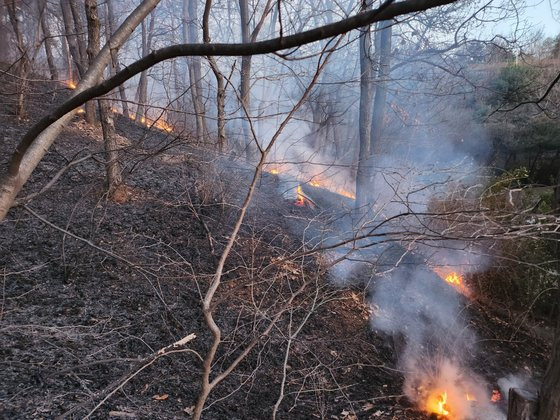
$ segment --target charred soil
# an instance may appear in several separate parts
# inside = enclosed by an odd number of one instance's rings
[[[218,257],[226,242],[250,176],[250,170],[204,152],[205,147],[182,133],[170,133],[117,118],[117,129],[120,136],[126,185],[112,201],[105,192],[101,129],[87,126],[78,115],[63,132],[19,197],[37,193],[62,168],[80,157],[91,156],[68,169],[50,189],[12,209],[0,228],[0,260],[2,288],[0,311],[0,418],[82,418],[127,379],[131,379],[94,412],[93,418],[134,418],[157,419],[188,418],[198,394],[201,363],[210,341],[201,311],[200,296],[210,280]],[[270,417],[284,380],[284,397],[278,413],[279,418],[322,418],[423,419],[427,416],[413,407],[402,394],[403,376],[386,337],[371,330],[363,288],[336,288],[323,271],[320,257],[288,258],[302,250],[301,236],[294,232],[294,225],[313,215],[313,209],[299,208],[272,188],[276,178],[266,173],[227,265],[215,308],[216,318],[225,335],[213,371],[222,371],[253,338],[259,341],[251,353],[211,395],[203,415],[210,419],[257,419]],[[480,341],[474,369],[493,384],[504,374],[523,370],[537,377],[542,373],[550,348],[540,339],[475,302],[467,307]],[[36,86],[31,95],[29,122],[16,123],[11,103],[6,102],[0,120],[1,163],[4,167],[18,140],[43,109],[57,105],[66,93],[57,86]],[[191,333],[198,335],[184,350],[159,358],[132,377],[152,354]],[[271,318],[282,310],[282,316],[269,334],[260,337]]]

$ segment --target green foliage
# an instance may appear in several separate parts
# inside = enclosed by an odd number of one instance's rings
[[[500,104],[515,105],[521,102],[527,101],[533,98],[537,85],[536,81],[537,77],[536,71],[532,68],[527,66],[513,65],[509,65],[501,70],[499,75],[491,81],[491,89],[495,92],[491,102],[494,104]]]

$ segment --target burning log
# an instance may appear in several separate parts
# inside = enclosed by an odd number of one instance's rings
[[[538,400],[537,396],[530,392],[519,388],[511,388],[509,391],[509,399],[507,420],[534,420],[537,418],[538,408]]]

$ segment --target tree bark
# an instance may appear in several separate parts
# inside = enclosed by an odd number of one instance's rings
[[[87,50],[85,34],[85,28],[80,11],[76,3],[76,0],[69,0],[71,13],[73,17],[79,52],[84,68],[87,68],[91,62],[91,58]],[[92,125],[97,122],[97,118],[94,101],[89,101],[84,105],[85,111],[85,119],[88,124]],[[84,3],[87,8],[87,1]]]
[[[12,158],[7,173],[2,178],[0,184],[0,220],[4,219],[15,198],[36,167],[48,150],[66,123],[75,115],[75,109],[65,113],[47,128],[43,130],[31,141],[23,139]],[[134,30],[149,13],[156,7],[160,0],[143,0],[139,6],[130,14],[103,48],[82,78],[74,92],[70,100],[89,88],[95,86],[103,75],[104,70],[111,60],[111,51],[117,50],[129,37]]]
[[[17,85],[16,117],[21,121],[21,120],[25,119],[26,113],[25,99],[28,82],[27,77],[31,67],[31,63],[29,55],[28,47],[25,42],[20,26],[17,14],[16,0],[5,0],[5,4],[8,14],[10,23],[13,29],[16,41],[16,46],[19,54],[17,66],[17,71],[20,81]]]
[[[53,54],[54,46],[52,41],[52,37],[47,20],[47,16],[48,12],[47,7],[47,1],[43,0],[41,6],[40,17],[41,29],[43,33],[44,37],[45,54],[46,54],[49,70],[51,77],[52,81],[59,80],[58,70],[56,66]]]
[[[77,36],[74,32],[74,28],[72,15],[69,4],[68,0],[60,0],[60,4],[62,15],[65,31],[65,35],[69,50],[75,66],[76,66],[80,78],[84,75],[86,70],[83,65],[78,46]],[[69,77],[71,82],[77,82],[72,79],[72,72],[69,72]]]
[[[107,14],[107,23],[109,35],[107,38],[108,39],[114,34],[116,29],[114,12],[112,0],[106,0]],[[126,95],[125,85],[124,83],[118,86],[119,91],[119,95],[121,99],[121,103],[123,114],[126,118],[129,118],[129,112],[128,103]],[[112,52],[112,64],[111,69],[115,71],[110,72],[113,74],[120,72],[121,68],[117,50]]]
[[[217,109],[217,128],[218,140],[217,144],[219,152],[222,152],[226,145],[225,120],[225,100],[226,96],[224,76],[219,69],[216,60],[213,56],[206,56],[216,79],[217,87],[216,93]],[[212,0],[206,0],[206,2],[203,17],[203,42],[207,44],[211,44],[211,40],[209,32],[209,16],[212,4]]]
[[[242,130],[243,140],[242,144],[245,144],[245,152],[247,160],[251,160],[253,153],[253,149],[251,146],[251,134],[248,120],[251,116],[250,85],[250,76],[252,60],[250,56],[243,56],[241,61],[240,82],[239,92],[241,109],[242,123]],[[239,0],[241,35],[242,43],[250,43],[250,24],[248,4],[248,0]]]
[[[356,184],[356,198],[355,205],[356,209],[362,208],[366,203],[366,191],[368,182],[368,173],[367,166],[370,156],[370,138],[372,110],[373,88],[372,90],[373,63],[370,26],[361,29],[361,34],[359,39],[360,57],[360,94],[359,117],[359,157],[357,169]],[[367,10],[371,8],[371,3],[367,0],[362,0],[361,7],[363,11]]]
[[[202,100],[201,67],[200,57],[193,56],[188,59],[188,69],[190,84],[191,95],[195,116],[197,134],[197,138],[205,143],[207,140],[207,130],[204,107]],[[183,7],[183,42],[188,43],[198,43],[198,35],[196,26],[197,18],[197,1],[191,0],[184,0]]]
[[[88,42],[86,50],[88,66],[92,63],[99,52],[100,44],[100,23],[97,8],[97,0],[85,0],[85,7],[87,23]],[[98,120],[95,111],[95,101],[90,101],[86,103],[86,108],[85,119],[89,124],[93,124]]]
[[[382,146],[382,137],[387,98],[387,87],[390,70],[392,26],[392,22],[388,21],[380,22],[379,28],[379,32],[375,35],[380,37],[379,48],[379,67],[375,92],[375,97],[373,106],[372,123],[370,134],[370,153],[373,155],[380,153]]]
[[[108,102],[102,99],[97,101],[98,104],[103,136],[106,164],[107,183],[109,194],[113,193],[118,185],[122,184],[121,170],[119,162],[118,145],[116,141],[114,123]],[[89,61],[93,62],[95,56],[99,55],[100,41],[100,23],[97,5],[97,0],[85,0],[86,17],[88,25],[88,41],[87,52]]]

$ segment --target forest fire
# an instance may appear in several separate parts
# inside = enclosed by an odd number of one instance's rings
[[[155,120],[149,119],[151,118],[141,117],[138,121],[139,123],[144,125],[150,128],[153,127],[169,133],[173,131],[173,127],[162,118],[161,117]],[[122,115],[121,111],[113,106],[111,110],[113,113]],[[129,114],[128,118],[133,121],[136,121],[136,114]]]

